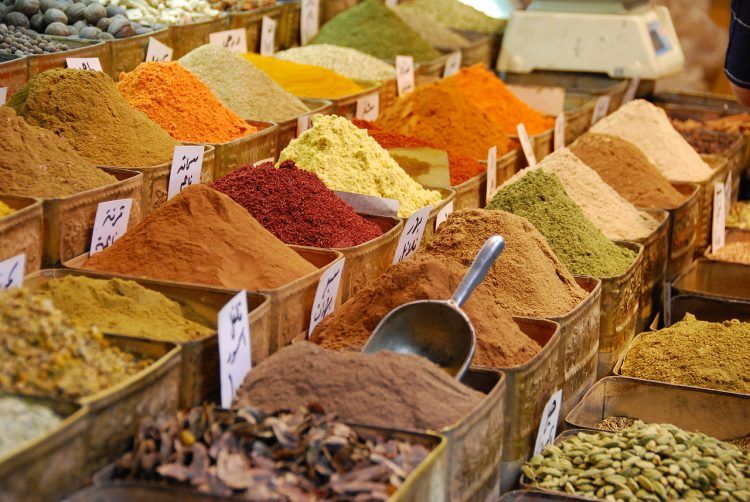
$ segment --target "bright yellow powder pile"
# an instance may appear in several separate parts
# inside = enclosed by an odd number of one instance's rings
[[[364,89],[352,80],[322,67],[296,63],[251,53],[242,54],[250,62],[268,75],[289,93],[299,97],[323,99],[338,98],[354,94]]]
[[[15,210],[7,205],[1,201],[0,202],[0,218],[6,216],[7,216],[15,212]]]
[[[399,216],[405,217],[427,205],[433,205],[441,200],[440,192],[425,189],[410,177],[387,152],[364,130],[360,129],[344,118],[332,115],[330,116],[317,116],[313,122],[313,127],[291,142],[280,154],[279,164],[288,159],[294,160],[297,166],[314,173],[331,189],[368,195],[400,200]]]

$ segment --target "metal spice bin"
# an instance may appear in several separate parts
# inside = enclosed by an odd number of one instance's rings
[[[432,206],[428,218],[422,239],[420,244],[420,248],[433,239],[435,232],[435,224],[438,213],[446,206],[454,201],[456,193],[454,189],[441,188],[433,189],[440,192],[442,197],[441,201]],[[407,218],[403,218],[405,223]]]
[[[64,37],[50,36],[53,40],[68,45],[71,50],[61,52],[27,56],[26,60],[28,65],[28,77],[29,79],[44,71],[55,68],[67,68],[66,58],[98,58],[105,73],[109,73],[109,66],[110,62],[109,53],[109,46],[102,41],[89,41]]]
[[[745,147],[743,137],[739,135],[733,135],[737,137],[734,142],[726,151],[719,154],[701,154],[701,158],[708,164],[712,166],[720,164],[723,159],[727,162],[727,172],[732,172],[732,201],[737,201],[739,193],[739,187],[742,176],[745,169],[744,156],[744,151]]]
[[[179,400],[179,407],[197,406],[206,401],[219,401],[219,365],[218,340],[215,331],[218,312],[236,293],[229,290],[204,286],[181,285],[170,282],[137,278],[132,278],[140,285],[161,294],[183,306],[187,306],[200,320],[200,324],[210,326],[215,330],[212,334],[200,339],[179,342],[181,349],[181,370]],[[247,292],[253,365],[258,364],[269,355],[256,348],[268,345],[263,342],[270,337],[270,300],[265,294]],[[25,285],[33,290],[37,290],[51,280],[71,276],[82,276],[106,280],[117,276],[88,270],[46,269],[25,278]],[[124,337],[129,335],[114,333]]]
[[[246,30],[247,50],[250,52],[260,53],[260,44],[262,24],[263,17],[266,16],[276,21],[278,26],[281,22],[283,6],[280,4],[262,7],[247,11],[229,11],[229,29],[237,29],[242,28]],[[280,35],[280,30],[275,30],[274,51],[276,51],[279,45]]]
[[[281,152],[291,141],[297,137],[297,125],[298,119],[301,115],[283,122],[278,122],[278,136],[276,154],[277,159]],[[312,99],[303,98],[302,102],[308,107],[309,111],[303,115],[329,115],[333,113],[333,102],[328,100]]]
[[[569,145],[582,135],[589,130],[596,102],[596,98],[588,94],[566,92],[564,110],[565,122],[565,145]]]
[[[722,322],[727,320],[736,319],[742,322],[750,322],[750,301],[742,301],[730,299],[713,298],[700,295],[692,295],[682,294],[671,297],[670,306],[670,319],[664,319],[664,326],[670,326],[675,321],[683,320],[686,313],[692,314],[699,320],[711,322]],[[659,329],[660,325],[650,327],[652,330]]]
[[[731,299],[743,301],[750,301],[750,289],[748,285],[750,281],[750,266],[724,262],[712,261],[701,257],[682,273],[672,284],[673,295],[692,294],[707,297],[725,299]]]
[[[4,203],[16,211],[11,214],[0,218],[0,262],[21,253],[25,253],[25,275],[40,269],[42,260],[44,226],[43,213],[43,205],[41,199],[9,195],[0,195],[0,202]]]
[[[171,46],[173,49],[173,55],[172,60],[177,60],[194,49],[202,45],[209,43],[209,34],[221,31],[228,29],[229,23],[229,16],[225,13],[221,13],[215,18],[203,21],[170,26],[171,42]]]
[[[300,36],[301,24],[301,5],[300,0],[292,0],[281,4],[281,21],[277,27],[279,45],[279,49],[282,50],[301,45]]]
[[[166,45],[170,45],[171,41],[170,29],[166,27],[161,29],[140,35],[105,41],[108,48],[109,63],[107,72],[114,81],[117,81],[121,72],[128,72],[134,69],[141,63],[145,61],[150,38],[153,38]]]
[[[530,136],[531,143],[537,162],[540,162],[553,151],[553,140],[554,128],[550,128],[544,132]],[[516,159],[516,172],[528,167],[529,163],[520,147],[520,142],[517,135],[508,135],[514,148],[519,152]],[[502,182],[498,180],[498,186]]]
[[[648,210],[643,210],[656,219],[659,224],[648,237],[636,241],[643,245],[643,283],[640,305],[639,316],[636,326],[636,332],[640,332],[648,326],[660,309],[664,283],[666,279],[667,260],[669,251],[669,213],[662,210]]]
[[[487,205],[486,196],[486,172],[485,172],[451,188],[457,192],[454,201],[454,210],[483,208]],[[517,159],[519,151],[514,148],[497,159],[496,170],[496,181],[498,186],[515,174]],[[486,167],[488,161],[480,159],[479,163]]]
[[[278,125],[265,122],[246,120],[246,122],[260,129],[255,132],[227,143],[211,144],[215,149],[214,153],[215,157],[213,179],[217,180],[237,168],[263,160],[274,157],[277,151]]]
[[[748,248],[747,255],[750,259],[750,231],[738,229],[727,229],[725,236],[725,245],[734,244],[743,244]],[[734,261],[728,257],[721,257],[713,254],[710,245],[704,253],[705,258],[710,260],[731,263],[748,266],[750,263],[744,263],[741,261]]]
[[[7,98],[9,98],[23,85],[28,81],[28,64],[25,56],[21,57],[13,55],[0,54],[0,86],[4,87],[8,87]]]
[[[686,196],[686,200],[678,207],[666,209],[670,215],[669,222],[669,254],[667,264],[667,280],[671,281],[693,261],[693,252],[695,245],[700,210],[699,205],[701,193],[701,188],[698,184],[682,183],[673,183],[674,188]]]

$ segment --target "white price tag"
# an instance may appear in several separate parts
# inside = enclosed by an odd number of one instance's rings
[[[262,159],[253,163],[253,167],[257,167],[263,164],[270,162],[270,163],[274,163],[274,157],[270,157],[268,158]]]
[[[66,63],[68,68],[74,69],[85,70],[90,70],[103,71],[101,64],[98,58],[66,58]]]
[[[275,37],[277,22],[273,19],[265,15],[262,19],[261,35],[260,42],[260,54],[266,56],[272,56],[275,51]]]
[[[726,207],[725,184],[716,182],[714,186],[713,213],[712,230],[712,239],[711,244],[713,254],[725,246],[726,212]]]
[[[519,123],[517,126],[517,131],[520,143],[525,156],[529,167],[533,167],[537,164],[537,160],[535,154],[530,138],[523,123]]]
[[[493,146],[488,149],[487,164],[486,188],[485,199],[487,203],[489,203],[497,188],[497,146]]]
[[[357,213],[377,216],[392,217],[396,217],[400,206],[399,200],[366,195],[348,192],[334,191],[336,195],[350,206]]]
[[[145,61],[148,62],[167,62],[172,61],[173,49],[153,37],[149,37],[149,43],[147,49]]]
[[[319,0],[302,0],[301,7],[301,24],[300,28],[302,45],[307,45],[309,41],[313,39],[317,34],[319,30]]]
[[[376,120],[379,114],[379,93],[373,93],[359,99],[356,104],[356,108],[355,117],[362,120],[372,121]]]
[[[128,224],[133,201],[132,198],[109,201],[98,203],[93,229],[89,257],[109,247],[127,231]]]
[[[396,56],[395,63],[397,74],[397,79],[398,95],[401,96],[405,95],[414,90],[415,86],[414,64],[412,56]]]
[[[641,81],[640,77],[636,75],[630,82],[624,94],[622,99],[621,106],[635,99],[636,94]]]
[[[247,44],[246,31],[243,27],[238,29],[226,30],[209,34],[209,43],[211,44],[220,46],[232,52],[239,53],[247,53]]]
[[[3,106],[6,102],[7,101],[8,87],[0,87],[0,106]]]
[[[429,215],[432,206],[427,206],[412,214],[405,223],[395,253],[392,264],[396,264],[406,259],[419,248]]]
[[[557,424],[562,406],[562,388],[554,393],[546,404],[543,411],[538,430],[534,451],[534,455],[541,453],[545,446],[553,444],[556,434]]]
[[[732,184],[733,184],[732,171],[730,170],[727,175],[725,186],[725,194],[726,198],[725,209],[725,213],[728,217],[731,207],[732,195],[732,189],[733,191]]]
[[[460,50],[457,50],[448,55],[443,73],[443,77],[449,77],[455,74],[460,70],[461,66],[462,58],[462,54]]]
[[[605,95],[599,97],[596,102],[593,112],[591,122],[591,127],[607,115],[609,109],[611,97],[609,96]]]
[[[554,126],[554,150],[556,151],[565,147],[565,125],[566,127],[565,117],[564,113],[560,113],[556,118]]]
[[[436,232],[440,225],[446,221],[448,217],[454,210],[454,205],[453,201],[451,201],[443,207],[437,214],[435,224]]]
[[[246,376],[252,368],[251,349],[251,340],[248,316],[247,294],[245,290],[241,290],[218,312],[217,326],[220,363],[220,376],[221,404],[222,408],[229,408],[235,396],[238,389]]]
[[[204,151],[204,146],[177,146],[174,151],[169,180],[167,200],[171,199],[178,194],[185,188],[193,184],[199,184],[201,181],[201,173]]]
[[[21,287],[23,284],[26,257],[25,253],[22,253],[0,262],[0,289],[10,289],[16,287]]]
[[[301,135],[306,131],[312,127],[313,116],[309,114],[298,117],[297,122],[297,138]]]
[[[321,275],[316,292],[311,313],[310,324],[308,332],[308,337],[312,334],[315,328],[323,319],[334,311],[337,296],[340,288],[340,284],[343,272],[345,259],[344,258],[330,267]]]
[[[389,8],[395,8],[398,4],[398,0],[386,0],[385,3]]]

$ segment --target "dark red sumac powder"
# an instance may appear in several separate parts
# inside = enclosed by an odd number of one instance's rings
[[[245,166],[230,173],[213,183],[211,187],[225,194],[244,207],[268,230],[285,243],[324,248],[342,248],[355,246],[371,240],[382,234],[381,229],[375,224],[356,214],[351,207],[338,197],[314,174],[297,168],[293,161],[289,160],[282,163],[278,169],[270,162],[255,166]]]

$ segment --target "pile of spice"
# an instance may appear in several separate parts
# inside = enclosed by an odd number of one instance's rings
[[[276,4],[276,0],[212,0],[211,3],[213,8],[224,11],[234,10],[243,11],[253,10],[257,8]]]
[[[352,80],[323,67],[297,63],[251,53],[247,53],[242,56],[269,76],[286,91],[296,96],[308,98],[325,99],[334,99],[355,94],[361,92],[364,88]]]
[[[116,87],[132,106],[143,112],[162,127],[176,140],[197,143],[226,143],[243,137],[258,130],[220,102],[207,85],[177,62],[143,62],[133,71],[121,75]]]
[[[316,407],[266,414],[254,409],[221,410],[206,406],[183,411],[175,415],[143,420],[132,448],[114,463],[113,479],[152,481],[156,480],[193,489],[203,495],[259,500],[387,500],[429,453],[428,447],[370,432],[359,432]]]
[[[684,121],[672,119],[672,123],[675,128],[699,154],[720,154],[725,152],[737,142],[738,136],[705,129],[702,123],[691,119]]]
[[[569,147],[571,151],[623,197],[637,207],[670,209],[678,207],[685,202],[686,196],[676,189],[643,154],[639,149],[629,142],[614,136],[586,132]]]
[[[290,143],[280,154],[279,164],[286,160],[293,160],[298,167],[316,174],[330,189],[395,199],[400,201],[398,216],[407,217],[424,206],[437,204],[442,199],[439,192],[426,189],[412,179],[382,147],[364,131],[358,128],[345,118],[332,115],[315,117],[312,127]]]
[[[177,143],[158,125],[141,112],[133,108],[118,92],[113,80],[103,72],[68,69],[52,69],[35,76],[9,99],[7,105],[11,107],[30,124],[42,127],[64,138],[82,155],[97,165],[107,166],[136,167],[151,166],[169,162]]]
[[[16,211],[15,210],[6,204],[1,201],[0,202],[0,218],[2,217],[9,216],[9,215],[14,213]],[[2,110],[0,110],[0,114],[2,114]],[[0,172],[2,170],[1,166],[0,168]]]
[[[64,139],[43,128],[32,126],[21,117],[17,116],[11,107],[0,107],[0,193],[45,198],[59,198],[117,182],[115,177],[97,168],[86,158],[82,156]]]
[[[580,433],[556,445],[547,445],[541,453],[531,458],[522,468],[524,482],[539,488],[600,499],[625,500],[734,500],[733,495],[741,499],[750,495],[750,457],[733,446],[701,433],[689,432],[668,424],[647,424],[637,420],[634,425],[619,432]]]
[[[708,257],[713,260],[735,263],[746,264],[750,264],[750,242],[746,241],[742,241],[728,242],[721,248],[717,251],[713,252]]]
[[[726,225],[728,227],[737,228],[745,230],[750,229],[750,201],[738,201],[733,204],[727,216]]]
[[[411,136],[405,135],[390,131],[385,130],[374,123],[357,119],[353,119],[353,123],[359,127],[367,130],[369,135],[378,142],[380,146],[386,149],[399,148],[418,148],[422,147],[431,148],[440,148],[427,141]],[[458,154],[450,150],[446,149],[448,155],[451,186],[457,186],[470,179],[480,175],[486,171],[486,167],[473,158]]]
[[[638,99],[625,104],[616,111],[598,122],[590,130],[595,133],[608,134],[629,141],[642,151],[648,160],[670,181],[695,182],[706,181],[712,174],[712,169],[703,161],[699,155],[672,125],[670,120],[663,110],[644,100]]]
[[[419,255],[391,267],[322,321],[312,335],[311,341],[329,349],[337,350],[360,351],[379,322],[393,309],[405,303],[418,300],[438,300],[450,297],[464,276],[467,268],[450,258]],[[476,334],[476,352],[472,361],[472,365],[498,368],[515,366],[525,363],[541,350],[540,346],[521,331],[506,310],[495,302],[491,287],[479,287],[472,295],[463,308],[473,324]]]
[[[493,18],[474,8],[458,0],[410,0],[404,3],[416,12],[433,17],[439,22],[445,26],[453,29],[489,33],[495,33],[500,31],[505,23],[503,20]]]
[[[448,78],[435,83],[419,86],[412,92],[399,98],[388,108],[380,113],[376,124],[384,129],[419,138],[437,146],[477,160],[486,159],[490,147],[497,146],[499,156],[508,151],[510,145],[508,137],[501,126],[475,105],[461,91],[457,80]]]
[[[216,331],[211,328],[187,318],[197,318],[196,314],[158,292],[144,287],[133,281],[118,279],[98,279],[82,276],[68,276],[46,281],[34,294],[42,299],[48,299],[76,325],[85,330],[92,327],[102,332],[178,343],[207,337]]]
[[[209,1],[204,0],[99,0],[107,6],[120,6],[125,8],[129,18],[133,21],[146,25],[164,24],[169,25],[180,25],[207,21],[218,16],[220,12],[212,7]]]
[[[745,134],[750,133],[750,114],[746,113],[739,113],[741,114],[730,115],[715,119],[705,121],[704,126],[711,130],[720,131],[734,134],[739,133]]]
[[[26,443],[44,435],[59,425],[62,419],[50,409],[33,401],[0,394],[0,457]]]
[[[285,245],[260,225],[245,209],[230,198],[204,185],[192,185],[157,209],[108,248],[90,257],[84,264],[85,268],[125,275],[155,278],[180,282],[212,285],[233,289],[264,290],[277,288],[315,271],[315,267]]]
[[[750,365],[750,324],[734,320],[717,323],[697,320],[692,314],[686,314],[683,320],[659,331],[643,333],[629,350],[621,367],[621,375],[671,383],[750,394],[750,380],[746,370]]]
[[[394,10],[399,17],[415,32],[419,34],[427,43],[436,48],[454,50],[468,47],[471,43],[458,33],[451,30],[440,24],[433,16],[424,13],[406,3],[397,5]]]
[[[494,263],[478,291],[485,290],[492,296],[495,302],[513,315],[532,317],[554,317],[566,315],[589,295],[580,287],[566,267],[555,255],[545,239],[529,221],[522,217],[502,211],[470,210],[454,211],[440,227],[433,240],[425,247],[424,252],[437,257],[451,257],[467,268],[490,235],[498,234],[504,236],[506,242],[504,251]]]
[[[475,105],[500,126],[505,134],[512,135],[517,135],[517,125],[523,122],[529,135],[535,135],[550,130],[554,124],[554,119],[541,114],[516,97],[494,73],[480,64],[476,64],[469,67],[462,68],[458,73],[450,77],[447,81],[457,81],[457,88]]]
[[[322,182],[315,174],[297,168],[293,161],[288,160],[281,163],[278,169],[270,162],[257,166],[246,166],[233,171],[211,185],[215,189],[225,194],[247,209],[254,218],[279,239],[288,244],[326,248],[346,248],[363,244],[383,234],[379,226],[359,215]]]
[[[244,119],[257,121],[284,122],[309,112],[308,107],[296,97],[286,91],[265,73],[254,66],[241,56],[215,44],[206,44],[195,49],[180,59],[179,63],[195,75],[210,88],[222,104]]]
[[[636,420],[632,418],[620,416],[609,416],[598,422],[595,426],[595,428],[607,431],[613,432],[617,432],[624,429],[630,427],[635,424]]]
[[[51,301],[36,297],[26,288],[18,288],[0,292],[0,391],[52,397],[72,400],[91,395],[117,384],[134,375],[149,365],[151,361],[147,359],[140,359],[113,346],[97,330],[76,328],[65,315],[53,305]]]
[[[531,171],[515,182],[501,189],[486,208],[507,211],[527,218],[544,236],[552,249],[572,273],[597,277],[609,277],[622,275],[637,256],[633,251],[617,246],[603,235],[566,193],[558,177],[539,169]]]
[[[292,48],[273,54],[277,59],[326,68],[339,75],[358,81],[382,81],[396,79],[396,73],[395,68],[377,58],[351,48],[325,44],[315,44]]]
[[[37,35],[21,26],[15,26],[4,23],[0,23],[0,54],[23,56],[60,52],[70,50],[70,48],[67,44],[61,43],[45,35]]]
[[[406,23],[381,0],[367,0],[344,11],[322,26],[311,43],[337,45],[355,49],[381,59],[392,60],[398,55],[412,56],[415,62],[431,61],[441,57],[441,53],[436,50]]]
[[[427,359],[419,356],[385,351],[374,354],[329,351],[308,342],[299,342],[280,350],[251,370],[240,387],[232,408],[256,407],[264,411],[283,409],[295,409],[315,403],[347,422],[406,430],[437,430],[455,423],[472,411],[483,398],[483,394],[460,383]]]

